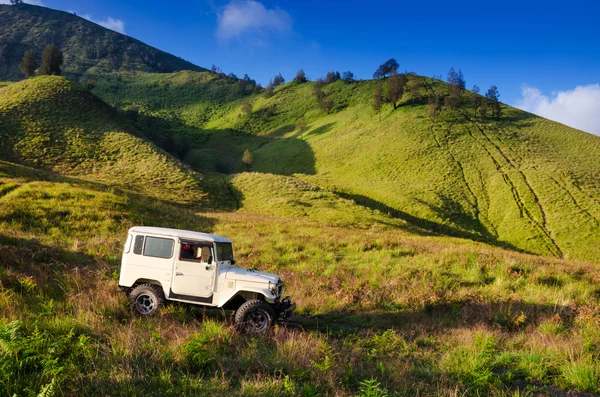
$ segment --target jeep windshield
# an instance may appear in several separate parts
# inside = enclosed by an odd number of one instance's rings
[[[232,244],[230,243],[215,243],[216,247],[216,248],[217,261],[232,261],[233,259],[233,253]]]

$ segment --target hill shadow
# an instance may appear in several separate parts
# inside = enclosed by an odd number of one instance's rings
[[[406,212],[391,207],[385,204],[363,195],[349,193],[345,192],[335,191],[335,193],[341,197],[352,200],[358,204],[373,210],[377,210],[393,218],[401,219],[413,225],[421,230],[421,235],[423,230],[430,231],[430,235],[442,235],[469,239],[475,241],[481,242],[498,247],[512,250],[517,252],[534,254],[508,243],[496,240],[491,234],[487,233],[484,235],[477,234],[425,219],[417,217]]]
[[[535,327],[545,320],[552,318],[559,319],[564,324],[568,326],[572,324],[577,314],[576,309],[570,306],[547,304],[535,304],[518,301],[502,301],[491,303],[467,302],[453,302],[430,304],[420,309],[414,310],[391,309],[372,312],[355,311],[349,312],[329,312],[315,316],[293,316],[289,325],[293,328],[300,328],[306,331],[313,331],[331,334],[344,334],[361,332],[367,330],[384,331],[388,329],[394,329],[413,337],[426,336],[436,332],[445,332],[451,329],[458,329],[482,325],[494,327],[507,332],[520,332],[529,327]]]

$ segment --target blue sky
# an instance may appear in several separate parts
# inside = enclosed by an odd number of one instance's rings
[[[549,1],[411,1],[377,2],[330,0],[277,1],[263,0],[184,0],[177,2],[150,0],[117,1],[113,0],[40,0],[44,6],[75,12],[202,66],[209,67],[214,63],[228,73],[233,72],[240,76],[246,73],[264,85],[280,71],[288,81],[302,67],[311,79],[323,76],[328,70],[351,71],[359,78],[370,78],[377,66],[392,56],[399,61],[401,69],[428,76],[445,76],[451,65],[463,71],[469,88],[476,83],[484,90],[493,84],[498,85],[502,101],[600,135],[600,2],[575,0],[567,2]],[[582,100],[591,110],[579,110]]]

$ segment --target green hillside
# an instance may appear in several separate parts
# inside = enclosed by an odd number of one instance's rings
[[[294,219],[277,198],[269,199],[287,216],[261,215],[249,208],[243,213],[202,213],[151,197],[107,190],[105,186],[0,161],[0,380],[1,394],[36,395],[45,390],[47,395],[206,395],[259,396],[270,395],[295,396],[318,395],[361,396],[380,395],[533,395],[573,391],[595,393],[600,392],[598,311],[598,266],[518,254],[459,239],[420,236],[394,228],[337,227],[311,221],[321,216],[322,206],[305,206],[303,220]],[[125,296],[116,292],[120,254],[127,228],[140,224],[208,231],[233,238],[240,264],[282,274],[301,314],[287,328],[279,327],[264,337],[237,335],[226,314],[176,305],[166,306],[157,317],[140,320],[133,317]],[[282,178],[299,202],[310,203],[307,186]],[[234,183],[242,188],[253,175],[248,173]]]
[[[64,53],[64,74],[77,79],[91,72],[104,72],[135,70],[151,72],[171,72],[181,70],[192,70],[199,71],[206,70],[184,60],[166,53],[125,35],[112,31],[73,14],[38,6],[23,4],[12,6],[0,4],[0,80],[19,80],[24,77],[18,68],[25,52],[30,50],[39,61],[44,47],[54,42]]]
[[[213,205],[225,208],[233,203],[222,177],[205,177],[188,169],[149,142],[135,135],[136,131],[125,118],[93,95],[65,79],[60,77],[43,76],[12,84],[0,89],[0,158],[6,160],[92,181],[99,182],[142,193],[150,192],[156,197],[177,202],[208,206]]]
[[[466,94],[457,112],[443,111],[435,121],[427,116],[425,103],[430,92],[446,93],[447,85],[437,80],[421,78],[423,85],[418,99],[407,93],[396,111],[389,104],[383,109],[381,122],[370,106],[375,81],[348,83],[339,81],[325,86],[324,91],[334,99],[335,106],[329,114],[319,109],[313,93],[313,83],[301,84],[289,83],[277,88],[274,96],[267,98],[265,93],[243,98],[232,89],[219,91],[217,87],[228,87],[226,80],[210,73],[181,72],[169,75],[150,74],[98,76],[100,82],[94,92],[117,107],[138,105],[141,113],[139,125],[148,129],[157,124],[166,135],[184,136],[194,149],[184,160],[198,169],[206,171],[239,172],[245,170],[241,160],[244,149],[251,149],[254,159],[252,171],[292,176],[334,191],[363,205],[380,210],[422,228],[488,242],[532,253],[599,261],[600,179],[599,138],[506,106],[502,118],[496,119],[475,117],[469,107],[474,97]],[[252,102],[252,113],[249,118],[242,113],[241,103]],[[299,132],[295,126],[299,118],[306,118],[307,129]]]

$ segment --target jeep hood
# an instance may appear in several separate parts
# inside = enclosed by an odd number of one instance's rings
[[[280,280],[279,276],[269,273],[252,270],[236,267],[234,267],[227,271],[225,278],[227,279],[244,281],[260,283],[265,283],[272,282],[270,283],[275,284]]]

